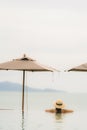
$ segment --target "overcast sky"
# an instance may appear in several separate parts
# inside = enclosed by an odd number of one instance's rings
[[[7,0],[2,0],[4,1],[0,1],[0,62],[3,62],[12,59],[20,57],[25,53],[29,56],[33,58],[46,65],[54,67],[62,71],[71,67],[78,65],[82,63],[87,62],[87,1],[85,0],[60,0],[62,1],[56,0]],[[1,71],[1,75],[3,75],[2,73]]]

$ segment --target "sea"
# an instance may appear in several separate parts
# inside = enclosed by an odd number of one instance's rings
[[[24,114],[21,109],[22,96],[21,92],[7,92],[3,91],[1,92],[0,93],[0,130],[86,130],[87,128],[87,94],[85,93],[80,93],[56,92],[26,92],[25,95],[25,101]],[[54,102],[58,99],[62,99],[66,105],[66,109],[71,109],[75,111],[72,113],[62,114],[48,113],[44,111],[47,109],[54,108]]]

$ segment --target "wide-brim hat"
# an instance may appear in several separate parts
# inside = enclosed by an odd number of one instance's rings
[[[55,108],[60,108],[60,109],[65,107],[65,105],[62,100],[58,99],[54,104]]]

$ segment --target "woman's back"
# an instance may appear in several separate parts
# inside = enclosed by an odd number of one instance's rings
[[[56,113],[62,113],[62,110],[60,108],[56,108]]]

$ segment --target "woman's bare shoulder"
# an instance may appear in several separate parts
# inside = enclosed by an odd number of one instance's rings
[[[45,112],[55,113],[56,112],[55,109],[49,109],[45,110]]]
[[[62,109],[62,113],[70,113],[75,111],[67,109]]]

